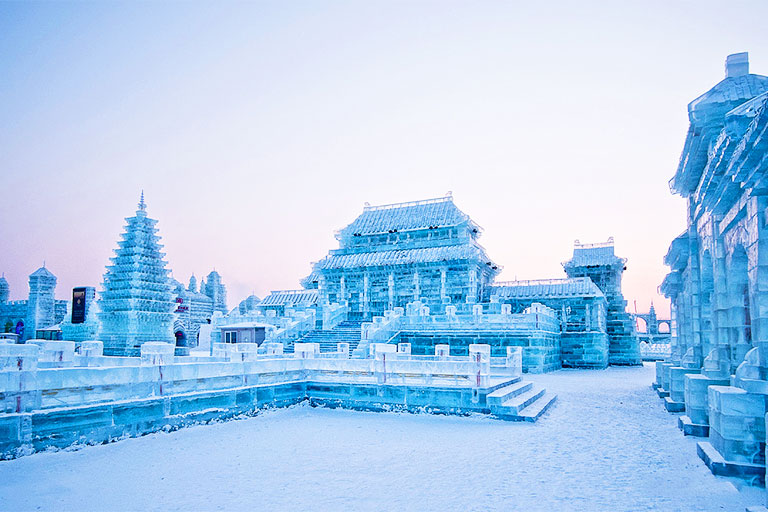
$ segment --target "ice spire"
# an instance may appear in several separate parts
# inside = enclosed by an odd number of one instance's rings
[[[144,198],[144,192],[142,188],[141,194],[140,201],[138,205],[139,209],[139,211],[144,211],[146,210],[146,206]]]

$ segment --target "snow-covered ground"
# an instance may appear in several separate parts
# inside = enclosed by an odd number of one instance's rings
[[[554,407],[535,424],[503,422],[482,417],[454,417],[399,413],[368,413],[301,406],[266,412],[253,418],[196,427],[72,451],[47,452],[0,463],[0,510],[317,510],[494,510],[517,511],[743,511],[745,506],[764,503],[764,490],[745,487],[739,492],[731,481],[713,476],[696,455],[695,439],[685,438],[676,427],[676,417],[664,411],[661,401],[649,387],[653,377],[652,366],[641,368],[611,368],[605,371],[561,371],[546,375],[529,376],[560,395]]]

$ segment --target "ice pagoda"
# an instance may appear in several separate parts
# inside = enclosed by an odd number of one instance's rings
[[[100,338],[103,342],[105,355],[138,355],[142,343],[150,341],[174,342],[173,325],[175,304],[169,278],[156,227],[157,221],[147,216],[143,193],[135,216],[126,219],[126,228],[104,276],[103,289],[99,302],[101,327]]]
[[[451,304],[458,306],[480,302],[486,288],[500,271],[499,266],[492,261],[477,240],[482,229],[454,204],[452,196],[440,198],[378,206],[365,206],[363,212],[350,224],[336,234],[340,246],[314,265],[312,274],[301,282],[307,288],[317,288],[321,304],[348,303],[350,318],[370,319],[396,307],[405,307],[409,302],[420,301],[436,312]]]

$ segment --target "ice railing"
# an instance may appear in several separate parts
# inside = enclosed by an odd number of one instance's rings
[[[429,308],[418,301],[407,304],[406,309],[396,307],[391,311],[386,311],[383,317],[374,317],[373,322],[361,324],[361,343],[357,354],[364,353],[370,343],[386,343],[394,341],[397,333],[404,330],[453,330],[472,329],[495,330],[536,330],[554,332],[560,332],[560,321],[556,311],[541,304],[534,303],[522,313],[511,314],[511,305],[500,304],[501,313],[485,313],[482,304],[475,304],[470,315],[458,315],[455,306],[445,306],[446,314],[432,315]]]
[[[80,354],[75,353],[73,341],[40,341],[35,343],[21,345],[0,343],[0,412],[23,412],[37,409],[170,395],[194,391],[211,391],[258,385],[270,385],[301,381],[335,382],[384,385],[389,384],[485,388],[489,386],[492,367],[489,345],[469,345],[469,356],[451,356],[449,345],[436,345],[434,356],[412,356],[409,344],[375,344],[370,346],[371,359],[348,359],[349,345],[341,342],[336,352],[320,354],[318,343],[297,343],[293,354],[284,354],[281,343],[216,344],[217,357],[174,356],[174,344],[148,341],[141,348],[141,358],[119,358],[102,356],[103,345],[98,341],[83,342]],[[509,346],[504,363],[504,375],[522,375],[522,348]],[[499,373],[494,365],[494,375]]]
[[[290,308],[286,308],[284,317],[272,317],[280,320],[280,327],[274,331],[272,337],[268,337],[266,341],[279,342],[285,344],[297,339],[306,334],[315,328],[315,310],[295,311]]]
[[[645,342],[640,342],[640,354],[643,359],[656,360],[666,359],[671,357],[671,344],[668,343],[664,344],[656,343],[658,344],[652,344]]]
[[[338,324],[347,319],[349,309],[347,304],[331,303],[323,306],[322,311],[322,330],[330,330],[337,326]]]

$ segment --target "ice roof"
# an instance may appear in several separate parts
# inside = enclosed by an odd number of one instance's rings
[[[29,277],[55,277],[47,268],[43,267],[41,267],[31,274]]]
[[[605,296],[589,277],[537,280],[502,282],[491,285],[491,295],[495,295],[501,298],[532,299],[539,298],[595,297]]]
[[[333,269],[411,264],[482,259],[491,265],[495,266],[479,247],[471,244],[399,250],[394,250],[349,254],[342,254],[330,255],[316,264],[315,268],[319,270],[326,269]]]
[[[309,306],[316,304],[318,299],[318,290],[283,290],[281,291],[273,291],[258,304],[258,306],[292,306],[296,305]]]
[[[391,232],[454,226],[471,221],[469,217],[456,207],[451,196],[412,202],[400,203],[378,206],[366,206],[362,214],[339,233],[343,236],[367,235]],[[474,223],[472,228],[479,229]]]
[[[692,101],[688,107],[689,111],[693,111],[711,105],[742,102],[768,91],[768,77],[754,74],[747,74],[740,76],[726,78],[717,84],[708,91]]]
[[[590,244],[582,244],[577,241],[574,246],[573,256],[571,260],[563,263],[564,267],[575,267],[596,266],[622,264],[626,261],[616,256],[614,252],[614,247],[613,240],[611,237],[608,242],[604,243]]]

